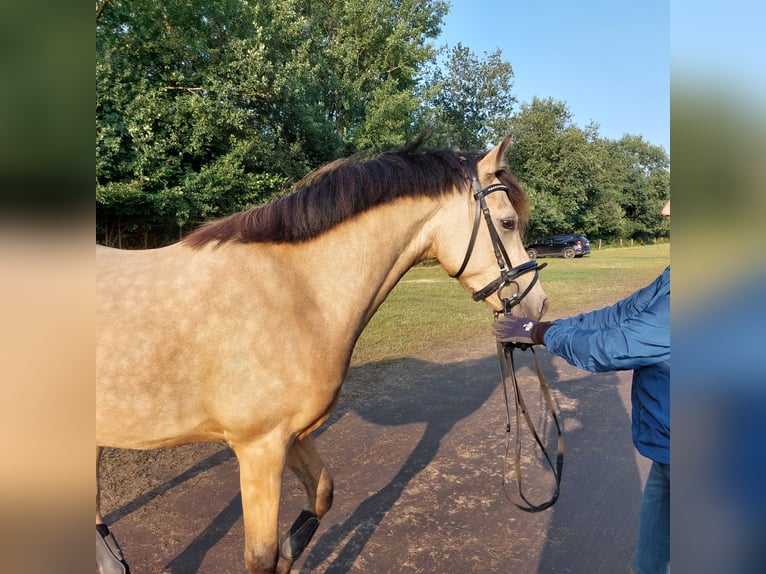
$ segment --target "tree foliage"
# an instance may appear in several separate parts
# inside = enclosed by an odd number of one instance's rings
[[[429,95],[423,100],[430,105],[430,115],[425,123],[435,135],[434,140],[441,145],[459,147],[463,149],[486,149],[502,139],[509,131],[512,112],[516,99],[512,92],[514,74],[510,64],[502,60],[502,52],[498,49],[481,60],[469,49],[459,43],[448,53],[444,65],[433,67],[425,81],[424,92]]]
[[[316,166],[365,148],[401,145],[413,136],[412,117],[418,106],[415,90],[418,67],[436,54],[427,40],[436,36],[447,5],[440,0],[321,0],[265,0],[255,3],[239,0],[103,0],[97,4],[96,37],[96,200],[100,240],[121,245],[148,245],[171,241],[197,222],[266,200]]]
[[[583,129],[573,124],[571,113],[564,102],[534,98],[531,103],[523,105],[512,121],[514,142],[508,163],[530,196],[534,211],[528,235],[531,239],[539,239],[548,234],[576,232],[607,240],[626,238],[645,240],[668,235],[668,226],[659,215],[664,203],[669,197],[669,160],[663,148],[646,143],[640,136],[624,136],[619,142],[600,138],[597,124],[590,124]]]
[[[514,111],[513,69],[498,50],[481,58],[462,45],[437,49],[433,44],[449,5],[444,0],[101,0],[96,3],[96,201],[98,241],[125,247],[149,247],[171,242],[201,221],[268,201],[311,170],[336,158],[368,150],[402,146],[426,130],[432,134],[428,145],[485,150],[511,131],[515,134],[510,163],[531,196],[534,212],[530,235],[574,231],[606,239],[622,237],[649,238],[668,232],[656,215],[669,192],[669,162],[664,150],[648,144],[639,136],[626,136],[618,142],[600,139],[597,126],[576,127],[564,102],[536,99]]]

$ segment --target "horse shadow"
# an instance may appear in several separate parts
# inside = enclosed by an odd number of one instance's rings
[[[487,400],[499,383],[497,364],[490,359],[472,360],[455,363],[437,363],[408,358],[402,358],[352,368],[346,384],[350,387],[364,385],[370,388],[362,397],[340,403],[331,420],[331,424],[352,411],[367,422],[382,426],[421,424],[425,426],[421,437],[399,469],[387,484],[358,505],[346,520],[329,528],[310,547],[299,572],[312,572],[335,554],[330,564],[323,571],[327,573],[346,572],[359,556],[386,515],[400,498],[410,482],[433,461],[443,440],[457,424],[478,410]],[[327,431],[328,425],[319,430],[319,435]]]
[[[575,368],[543,349],[536,352],[543,372],[557,397],[556,401],[565,436],[566,452],[561,498],[548,511],[548,523],[539,545],[525,556],[526,563],[521,572],[548,574],[554,572],[604,574],[633,571],[633,557],[642,486],[641,473],[631,438],[629,383],[630,373],[589,373]],[[309,548],[299,571],[303,574],[321,570],[328,573],[347,573],[413,478],[433,462],[445,437],[459,423],[480,409],[500,385],[496,356],[443,365],[405,358],[362,367],[348,376],[352,389],[357,379],[366,380],[375,389],[369,396],[342,404],[335,416],[336,421],[351,410],[368,422],[385,426],[424,423],[423,435],[389,483],[358,505],[346,520],[329,528]],[[542,503],[551,493],[551,479],[540,453],[536,453],[538,468],[525,478],[524,489],[530,500]],[[538,431],[552,458],[555,454],[557,434],[551,420],[540,414]],[[533,376],[520,384],[528,406],[536,401],[538,414],[543,400]],[[517,371],[535,372],[530,353],[519,353],[516,360]],[[516,513],[520,530],[535,529],[525,512]],[[499,518],[505,521],[509,507],[501,503],[497,505]],[[533,451],[531,436],[526,436],[523,449]],[[485,526],[490,533],[497,527],[490,523]],[[401,383],[402,373],[412,378]],[[505,542],[500,536],[494,539],[501,545]]]

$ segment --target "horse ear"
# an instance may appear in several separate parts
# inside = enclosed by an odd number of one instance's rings
[[[505,167],[505,162],[504,157],[513,136],[509,133],[505,138],[482,158],[478,164],[479,177],[483,180],[493,177],[496,172]]]

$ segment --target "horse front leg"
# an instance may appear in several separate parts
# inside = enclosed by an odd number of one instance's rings
[[[240,468],[240,480],[245,536],[245,561],[249,574],[273,574],[276,569],[278,557],[278,514],[281,490],[281,479],[285,463],[286,443],[273,438],[254,441],[244,444],[230,443],[238,459]]]
[[[280,542],[280,555],[277,574],[288,574],[295,560],[300,556],[311,540],[319,524],[319,520],[331,508],[333,497],[333,481],[317,452],[313,438],[308,436],[293,443],[288,453],[287,464],[305,487],[307,498],[307,504],[290,529],[283,536]]]

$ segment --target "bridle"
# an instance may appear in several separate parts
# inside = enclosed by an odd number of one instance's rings
[[[510,309],[521,302],[538,280],[538,272],[548,264],[538,264],[536,260],[531,260],[514,267],[509,257],[502,241],[492,221],[491,214],[486,202],[486,196],[496,191],[503,191],[508,192],[508,187],[501,183],[494,184],[482,189],[477,178],[472,176],[473,194],[476,205],[473,227],[465,257],[459,269],[452,277],[459,278],[464,271],[472,254],[480,225],[482,213],[486,223],[500,272],[500,276],[472,295],[474,301],[482,301],[495,292],[503,303],[504,314],[510,314]],[[534,276],[524,291],[519,293],[520,286],[517,281],[518,276],[534,271]],[[510,296],[506,296],[506,288],[515,285],[515,290]]]
[[[552,506],[559,497],[564,454],[563,435],[550,391],[544,377],[533,347],[529,345],[519,345],[497,342],[497,349],[505,400],[507,418],[506,431],[506,461],[510,445],[511,415],[508,391],[509,385],[513,390],[516,425],[514,456],[515,476],[519,495],[527,506],[512,501],[506,490],[505,467],[503,471],[503,488],[507,498],[519,509],[530,512],[542,511]],[[466,268],[474,247],[483,213],[501,275],[473,295],[474,301],[482,301],[495,292],[503,304],[503,313],[509,316],[511,309],[522,301],[538,280],[540,272],[548,263],[539,264],[534,259],[514,267],[494,225],[485,197],[496,191],[508,191],[508,187],[500,182],[482,189],[476,176],[472,176],[473,195],[476,205],[473,227],[466,254],[460,268],[452,277],[459,278]],[[516,375],[513,353],[517,349],[532,349],[538,379],[545,402],[557,429],[558,441],[556,460],[554,464],[533,424],[529,411],[521,395]],[[522,416],[555,477],[555,491],[549,500],[540,504],[532,504],[524,494],[522,487],[521,470],[521,421]],[[529,272],[534,272],[534,276],[527,287],[521,293],[517,278]],[[506,288],[515,285],[515,291],[506,297]]]

